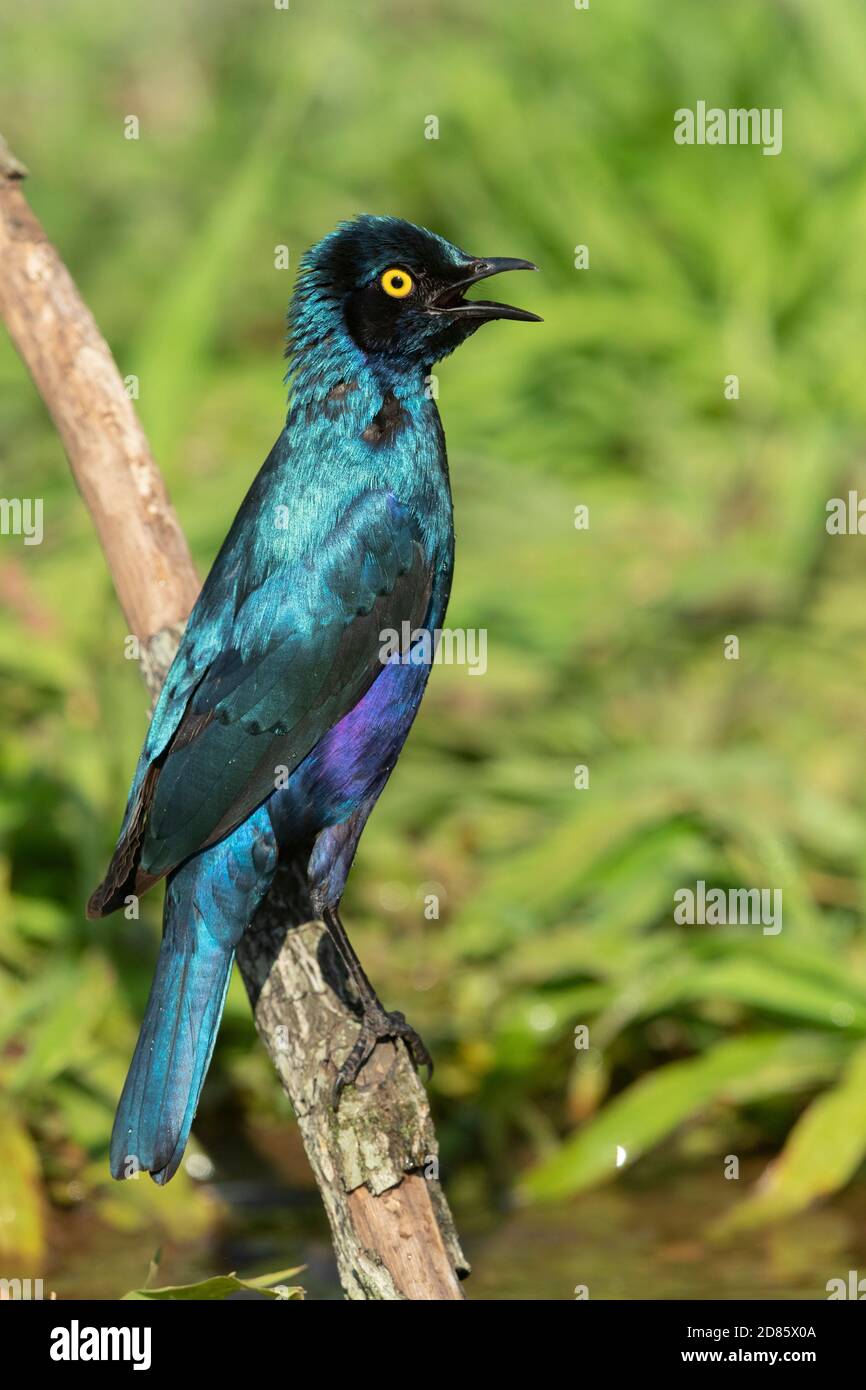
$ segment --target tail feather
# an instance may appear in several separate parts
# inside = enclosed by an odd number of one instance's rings
[[[168,1182],[180,1164],[210,1062],[226,996],[237,943],[270,884],[276,864],[276,847],[267,812],[262,808],[225,840],[196,856],[173,874],[167,886],[162,945],[142,1027],[114,1121],[110,1158],[112,1175],[119,1180],[145,1170],[160,1184]]]
[[[137,1171],[149,1171],[157,1182],[165,1183],[174,1174],[183,1154],[215,1042],[233,964],[234,950],[227,951],[203,939],[180,945],[177,932],[168,927],[163,940],[159,960],[139,1038],[115,1118],[111,1144],[111,1170],[114,1177],[123,1178]]]

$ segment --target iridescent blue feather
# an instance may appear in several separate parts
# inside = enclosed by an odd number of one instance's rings
[[[423,694],[430,665],[406,660],[407,650],[382,656],[385,631],[434,632],[444,620],[453,566],[453,523],[444,438],[429,379],[430,367],[490,317],[534,317],[496,304],[475,310],[460,299],[460,285],[523,262],[479,262],[438,236],[396,218],[362,218],[339,228],[304,256],[289,316],[290,407],[285,427],[244,500],[202,590],[157,703],[135,775],[115,855],[87,910],[99,917],[168,876],[162,945],[142,1029],[117,1114],[110,1154],[115,1177],[144,1169],[164,1183],[180,1163],[214,1045],[237,944],[270,883],[279,857],[313,844],[306,868],[311,894],[322,911],[337,908],[363,827],[397,759]],[[397,265],[413,292],[394,303],[382,288],[383,271]]]

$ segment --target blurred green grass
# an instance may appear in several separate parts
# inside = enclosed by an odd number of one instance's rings
[[[347,918],[382,997],[405,1009],[437,1054],[434,1092],[447,1172],[543,1199],[599,1182],[658,1143],[687,1148],[690,1121],[711,1117],[719,1151],[779,1156],[764,1187],[727,1214],[734,1225],[788,1213],[850,1180],[866,1152],[860,1084],[866,1035],[866,940],[863,925],[866,652],[861,539],[826,536],[825,500],[866,484],[866,368],[861,350],[866,219],[866,14],[856,0],[725,5],[723,16],[682,0],[658,8],[628,0],[578,13],[568,3],[354,4],[157,3],[147,13],[74,0],[61,11],[39,2],[5,18],[3,132],[32,172],[27,194],[73,272],[126,374],[139,377],[139,408],[202,571],[282,423],[282,316],[293,276],[274,268],[274,246],[288,244],[291,261],[343,216],[388,211],[428,225],[477,253],[531,256],[545,271],[514,292],[545,317],[544,327],[491,326],[438,369],[457,511],[458,561],[449,624],[489,630],[488,674],[438,667],[405,755],[367,832],[347,900]],[[155,959],[159,904],[149,900],[141,922],[84,923],[83,903],[109,852],[145,724],[144,693],[123,654],[124,624],[57,439],[20,362],[0,342],[0,450],[3,494],[45,498],[44,544],[0,543],[0,1079],[4,1245],[34,1258],[44,1247],[46,1210],[82,1202],[130,1232],[160,1221],[177,1237],[207,1227],[215,1200],[183,1175],[164,1193],[144,1184],[106,1183],[107,1134]],[[253,1122],[288,1122],[236,980],[202,1107],[202,1129],[227,1112]],[[672,142],[672,111],[697,101],[784,108],[784,153],[772,160],[753,148],[680,148]],[[695,881],[783,888],[784,932],[673,926],[673,892]],[[591,1051],[574,1051],[574,1027],[590,1024]],[[740,637],[740,660],[723,660],[726,634]],[[126,115],[140,117],[141,139],[122,138]],[[577,244],[590,246],[589,270],[572,267]],[[739,375],[740,400],[723,398],[727,374]],[[574,530],[576,505],[590,507],[590,529]],[[441,898],[439,921],[423,916],[429,892]],[[440,139],[423,139],[427,115],[439,116]],[[579,763],[591,769],[588,790],[572,787]]]

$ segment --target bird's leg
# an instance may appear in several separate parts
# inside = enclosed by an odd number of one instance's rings
[[[352,1083],[380,1040],[402,1038],[416,1070],[425,1065],[432,1077],[433,1063],[428,1050],[419,1035],[407,1022],[401,1011],[387,1012],[375,992],[348,937],[337,910],[327,907],[322,912],[322,919],[341,958],[354,984],[362,1010],[361,1030],[352,1051],[338,1072],[333,1091],[334,1109],[338,1105],[341,1093],[345,1086]]]

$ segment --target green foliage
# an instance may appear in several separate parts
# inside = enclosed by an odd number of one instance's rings
[[[813,1038],[793,1032],[786,1034],[759,1034],[718,1043],[692,1059],[672,1063],[651,1072],[607,1104],[594,1122],[581,1129],[526,1178],[523,1190],[527,1196],[553,1198],[571,1194],[611,1175],[614,1169],[634,1160],[699,1109],[714,1101],[745,1102],[791,1089],[800,1089],[835,1075],[842,1051],[837,1039]]]
[[[719,1232],[726,1234],[794,1213],[816,1199],[833,1193],[851,1178],[866,1157],[866,1045],[861,1044],[852,1054],[839,1082],[810,1105],[795,1124],[781,1157],[769,1168],[759,1189],[746,1201],[718,1223]]]
[[[362,210],[405,214],[480,253],[531,256],[545,273],[513,285],[514,298],[546,316],[544,327],[488,327],[438,372],[458,515],[458,563],[449,623],[488,629],[488,674],[439,667],[405,755],[365,837],[345,909],[368,968],[386,1000],[404,1009],[434,1049],[440,1134],[451,1171],[479,1164],[539,1199],[615,1176],[617,1144],[633,1162],[655,1145],[684,1146],[693,1119],[711,1118],[722,1154],[734,1143],[773,1158],[766,1183],[730,1219],[760,1222],[832,1193],[854,1176],[863,1154],[862,1074],[866,1027],[864,904],[866,665],[862,538],[826,535],[825,502],[865,483],[866,361],[858,350],[866,279],[862,141],[866,16],[860,4],[726,5],[723,25],[686,0],[658,11],[637,0],[585,13],[498,0],[474,6],[292,5],[161,3],[143,28],[136,10],[81,1],[42,21],[24,7],[6,23],[8,140],[33,171],[29,195],[85,293],[126,374],[139,377],[140,410],[203,570],[281,424],[281,317],[292,277],[274,268],[274,245],[287,243],[292,261],[337,220]],[[101,557],[47,417],[11,348],[0,344],[0,417],[4,494],[45,498],[45,543],[0,538],[0,1084],[7,1112],[0,1178],[20,1214],[20,1249],[41,1248],[47,1215],[77,1197],[123,1230],[204,1231],[217,1217],[217,1204],[181,1174],[168,1189],[105,1182],[107,1136],[155,956],[159,903],[146,901],[141,922],[84,923],[82,906],[108,855],[145,725],[145,704]],[[285,1116],[235,981],[203,1104],[204,1121],[227,1104],[250,1120]],[[716,104],[784,107],[784,153],[773,160],[754,148],[680,148],[672,142],[672,111],[702,96]],[[784,931],[673,925],[673,892],[701,878],[714,885],[782,888]],[[140,115],[141,139],[123,140],[127,113]],[[590,1025],[590,1051],[573,1048],[577,1024]],[[590,270],[573,269],[574,246],[587,244]],[[726,635],[739,636],[740,660],[723,659]],[[727,374],[739,375],[740,400],[723,398]],[[440,139],[423,139],[427,114],[439,115]],[[589,766],[589,789],[574,790],[575,765]],[[589,530],[573,528],[576,505],[589,506]]]
[[[152,1287],[148,1284],[141,1289],[131,1291],[124,1296],[124,1300],[143,1301],[219,1301],[241,1293],[252,1293],[265,1298],[287,1301],[296,1301],[304,1299],[303,1287],[287,1285],[283,1282],[301,1272],[301,1266],[279,1272],[250,1279],[239,1279],[235,1272],[185,1285]]]

